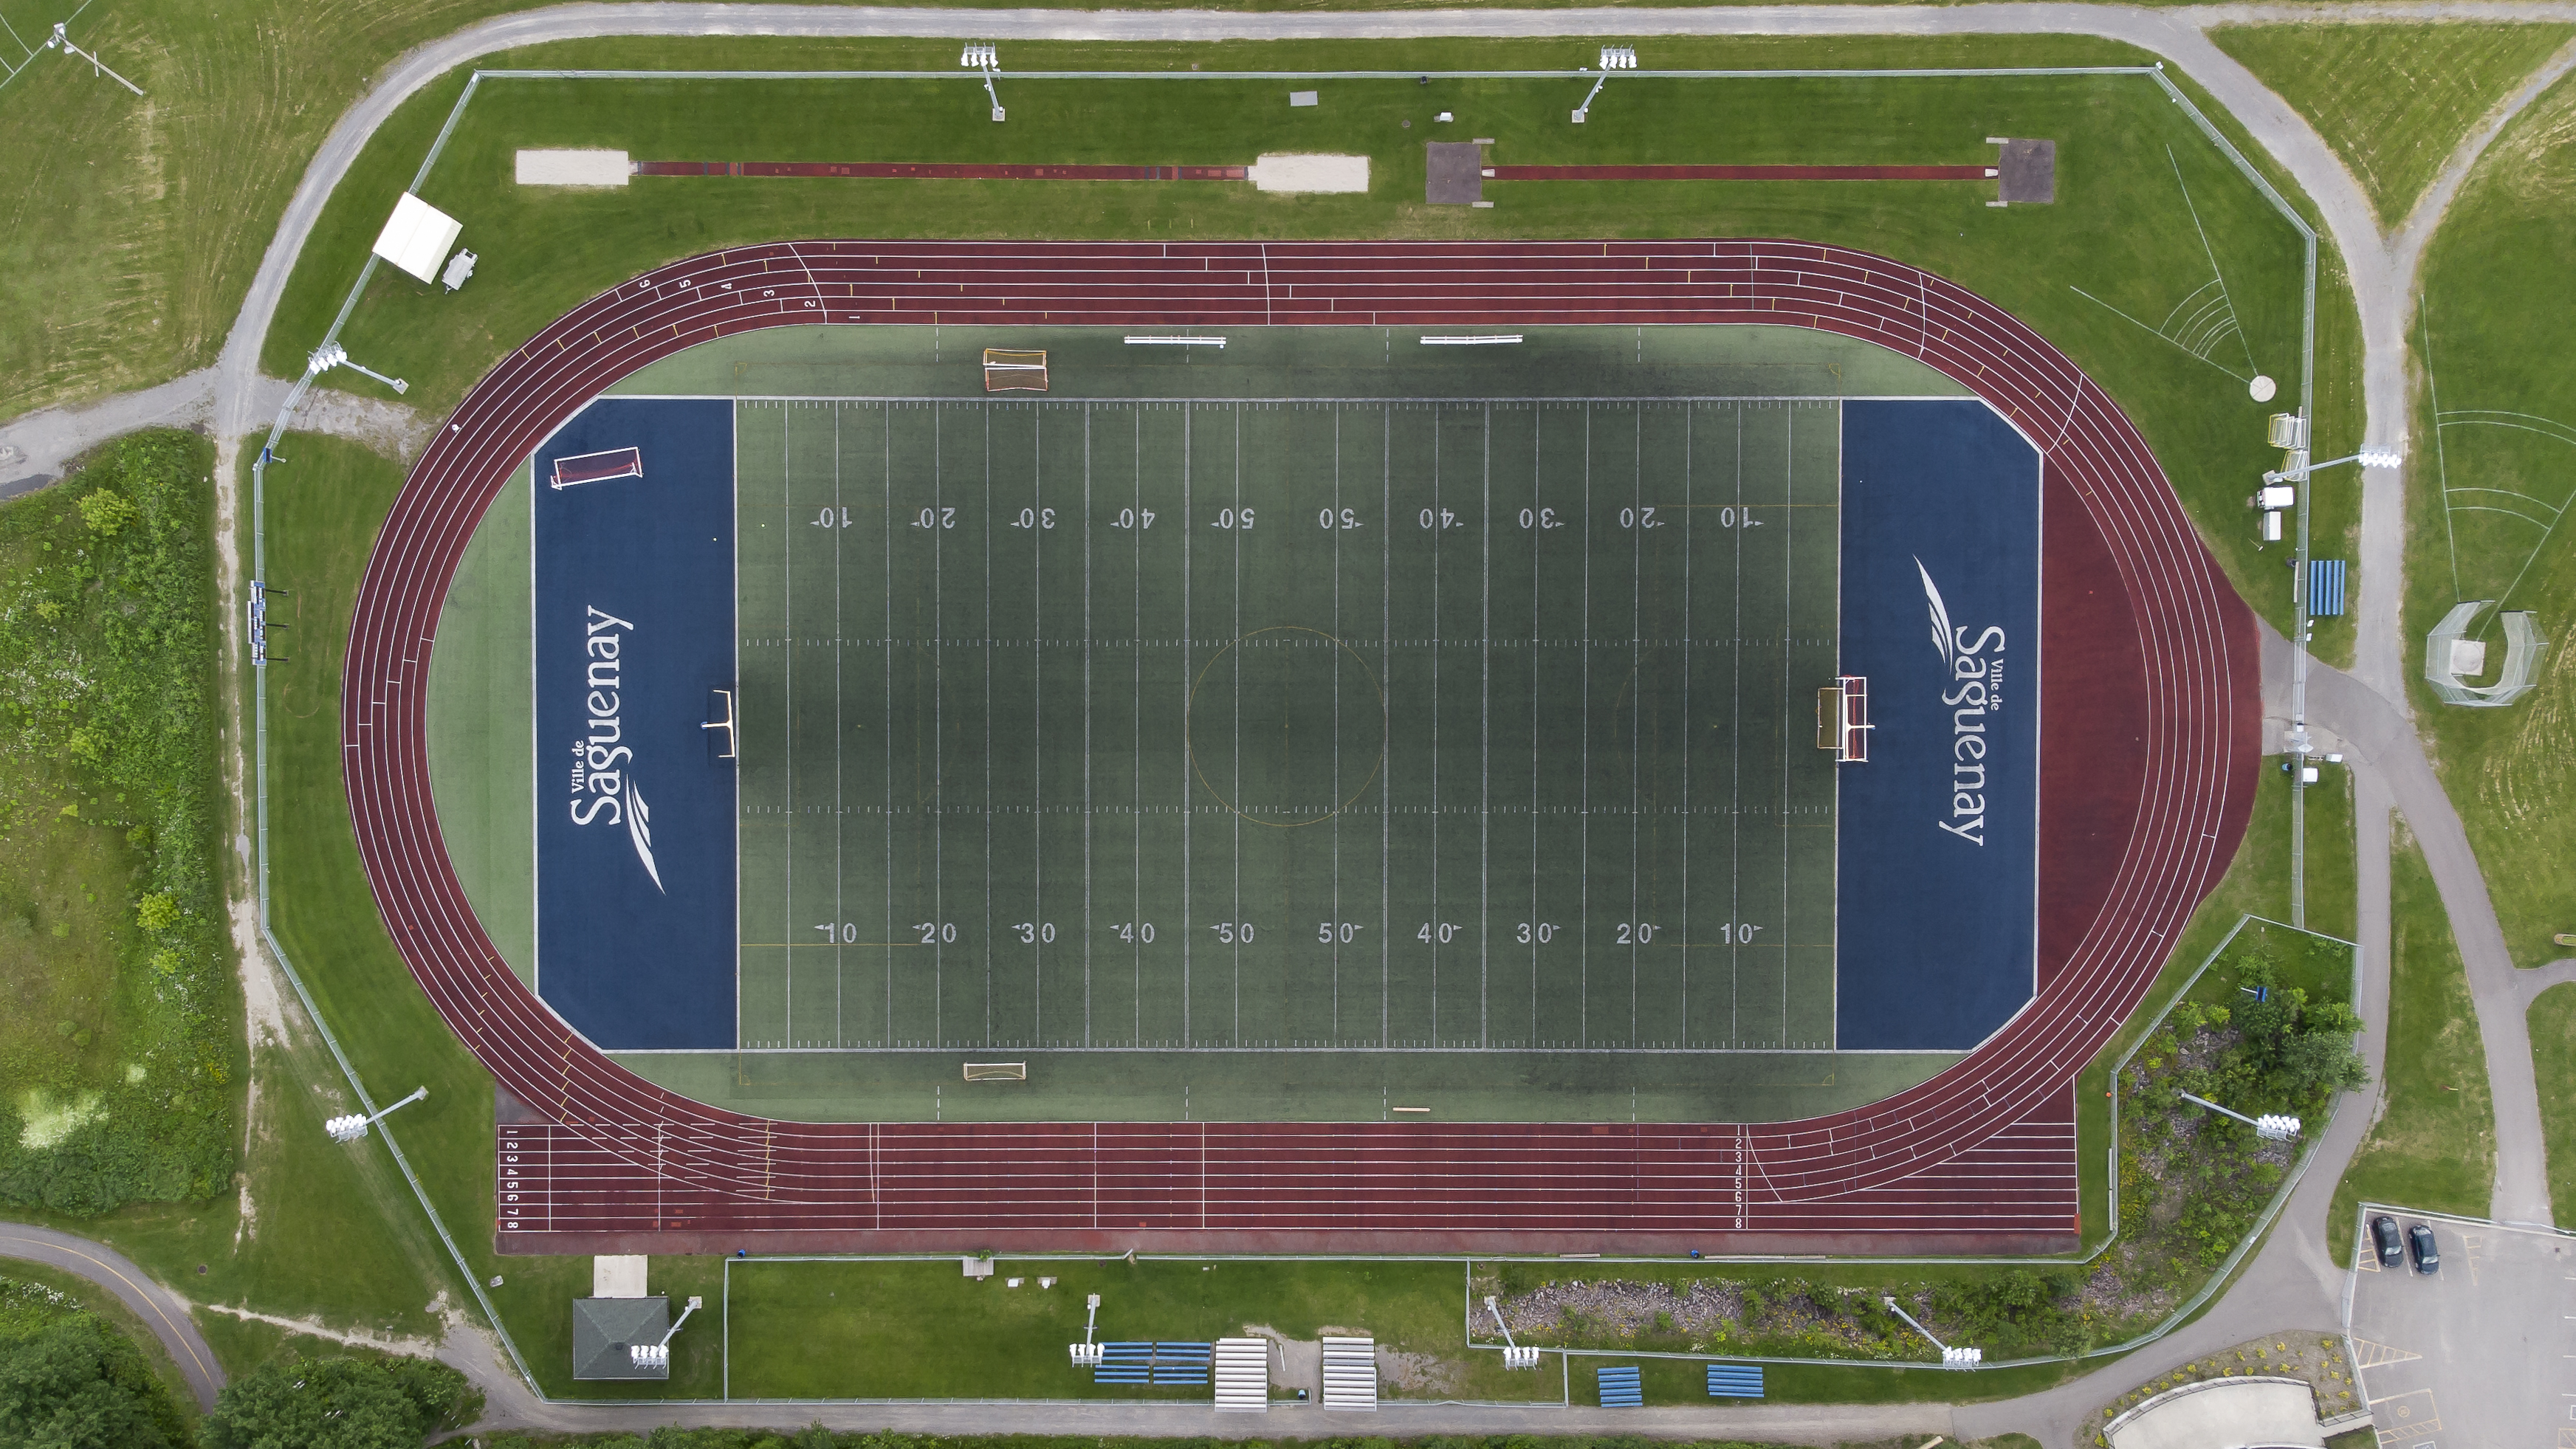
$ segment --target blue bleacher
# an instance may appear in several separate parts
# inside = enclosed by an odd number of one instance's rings
[[[1604,1367],[1596,1370],[1596,1385],[1599,1404],[1603,1407],[1642,1407],[1643,1401],[1640,1368],[1631,1367]]]
[[[1094,1384],[1149,1384],[1154,1345],[1149,1342],[1107,1342],[1102,1345],[1102,1360],[1095,1368]]]
[[[1205,1342],[1157,1342],[1154,1346],[1154,1361],[1152,1367],[1152,1382],[1159,1385],[1205,1385],[1211,1383],[1212,1344]]]
[[[1213,1344],[1205,1342],[1124,1341],[1103,1343],[1101,1362],[1095,1366],[1094,1383],[1132,1385],[1205,1385],[1211,1382]]]
[[[1757,1366],[1712,1363],[1706,1366],[1707,1391],[1711,1397],[1764,1398],[1763,1369]]]
[[[2344,615],[2346,606],[2346,561],[2331,559],[2312,559],[2310,563],[2307,596],[2309,614],[2316,617],[2332,617]]]

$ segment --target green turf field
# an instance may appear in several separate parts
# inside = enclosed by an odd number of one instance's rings
[[[1382,329],[1255,329],[1222,351],[1126,347],[1114,333],[804,328],[701,346],[643,370],[615,392],[735,399],[741,871],[738,1052],[620,1055],[638,1071],[692,1095],[786,1116],[1373,1118],[1415,1104],[1454,1119],[1789,1117],[1879,1097],[1937,1071],[1952,1055],[1833,1052],[1834,769],[1814,744],[1815,690],[1836,672],[1840,397],[1956,394],[1956,385],[1893,353],[1792,328],[1547,329],[1518,347],[1436,348]],[[487,931],[525,976],[529,952],[525,503],[513,490],[487,514],[443,614],[430,719],[442,831]],[[1050,392],[986,394],[982,347],[1045,348]],[[965,1059],[1033,1063],[1025,1086],[960,1088]]]
[[[1824,1049],[1832,1044],[1834,766],[1813,744],[1815,690],[1836,673],[1839,411],[1833,402],[1503,400],[1450,401],[738,401],[741,1046],[784,1048]]]

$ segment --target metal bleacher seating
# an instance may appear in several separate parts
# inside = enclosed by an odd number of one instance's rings
[[[1600,1407],[1641,1407],[1643,1403],[1641,1372],[1636,1366],[1600,1368],[1596,1370],[1596,1386]]]
[[[1112,1342],[1101,1344],[1101,1356],[1094,1368],[1094,1384],[1150,1384],[1154,1345],[1150,1342]]]
[[[1378,1408],[1378,1374],[1373,1337],[1325,1336],[1321,1340],[1322,1407],[1329,1411],[1377,1412]]]
[[[1765,1398],[1762,1368],[1756,1366],[1711,1363],[1706,1368],[1707,1392],[1712,1397],[1745,1398]]]
[[[1210,1383],[1212,1344],[1205,1342],[1114,1341],[1102,1344],[1101,1359],[1094,1369],[1094,1384],[1204,1385]]]

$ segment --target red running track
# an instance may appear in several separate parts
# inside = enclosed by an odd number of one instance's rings
[[[1841,248],[1777,241],[1558,243],[837,243],[767,244],[675,262],[582,304],[503,359],[470,393],[407,478],[372,556],[355,606],[342,707],[345,773],[358,844],[390,933],[428,995],[501,1086],[496,1237],[505,1252],[1011,1245],[1713,1251],[2055,1248],[2072,1243],[2078,1222],[2072,1080],[2140,999],[2192,910],[2232,859],[2251,806],[2260,750],[2253,618],[2225,582],[2135,429],[2105,393],[2029,327],[1974,295],[1918,269]],[[686,1100],[632,1076],[580,1039],[519,984],[481,930],[441,846],[428,775],[421,696],[441,600],[484,507],[544,436],[619,376],[689,345],[766,326],[938,321],[995,325],[1480,327],[1546,324],[1773,323],[1861,338],[1923,360],[1984,396],[2044,452],[2050,515],[2040,997],[1969,1057],[1921,1086],[1860,1110],[1779,1124],[814,1124],[764,1121]]]
[[[1998,168],[1979,165],[1654,165],[1498,165],[1484,169],[1485,178],[1500,181],[1595,180],[1967,180],[1994,179]]]

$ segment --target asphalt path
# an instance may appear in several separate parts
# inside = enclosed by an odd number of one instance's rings
[[[2576,3],[2422,3],[2158,8],[2049,3],[1908,7],[1757,6],[1721,9],[1580,9],[1342,13],[1083,12],[677,4],[567,5],[486,21],[400,56],[330,132],[291,199],[214,371],[213,421],[224,447],[264,422],[257,359],[288,277],[330,193],[392,110],[440,74],[506,48],[609,35],[907,36],[980,39],[1157,40],[1708,35],[2087,34],[2129,42],[2163,57],[2224,106],[2311,197],[2353,280],[2364,336],[2365,442],[2402,445],[2410,434],[2406,338],[2422,256],[2450,200],[2505,122],[2576,63],[2576,44],[2561,52],[2466,137],[2404,223],[2388,232],[2349,172],[2309,124],[2208,39],[2213,25],[2264,23],[2576,20]],[[2351,675],[2318,668],[2311,676],[2311,723],[2350,747],[2361,803],[2363,942],[2376,979],[2363,1004],[2366,1018],[2384,1017],[2387,930],[2386,809],[2402,811],[2422,842],[2469,969],[2497,1101],[2499,1164],[2492,1214],[2507,1221],[2550,1221],[2522,1004],[2538,984],[2513,969],[2481,873],[2411,725],[2398,611],[2404,563],[2403,474],[2397,469],[2363,473],[2361,652]],[[1959,1425],[2072,1430],[2086,1412],[2146,1374],[2275,1327],[2335,1327],[2340,1314],[2311,1311],[2337,1288],[2322,1249],[2323,1206],[2370,1116],[2367,1092],[2347,1102],[2274,1236],[2223,1301],[2195,1324],[2112,1369],[2030,1399],[1960,1410]],[[1859,1411],[1763,1409],[1762,1434],[1813,1438],[1773,1415],[1808,1415],[1825,1437]],[[1019,1422],[1030,1410],[959,1406],[935,1419],[951,1431]],[[678,1421],[676,1413],[538,1406],[595,1428],[635,1411],[648,1422]],[[824,1411],[834,1423],[891,1425],[919,1411]],[[1736,1409],[1722,1419],[1691,1410],[1694,1426],[1754,1432],[1755,1422]],[[1528,1426],[1576,1427],[1566,1410],[1546,1410]],[[727,1405],[713,1418],[744,1423],[756,1411]],[[516,1384],[486,1383],[499,1403]],[[1046,1409],[1043,1423],[1065,1425],[1062,1410]],[[818,1411],[798,1408],[786,1420],[802,1423]],[[1258,1430],[1281,1433],[1287,1416]]]
[[[224,1371],[191,1317],[187,1301],[158,1283],[132,1261],[104,1245],[46,1227],[0,1221],[0,1256],[44,1264],[73,1273],[107,1290],[149,1326],[160,1343],[185,1376],[201,1408],[210,1411],[225,1381]]]

